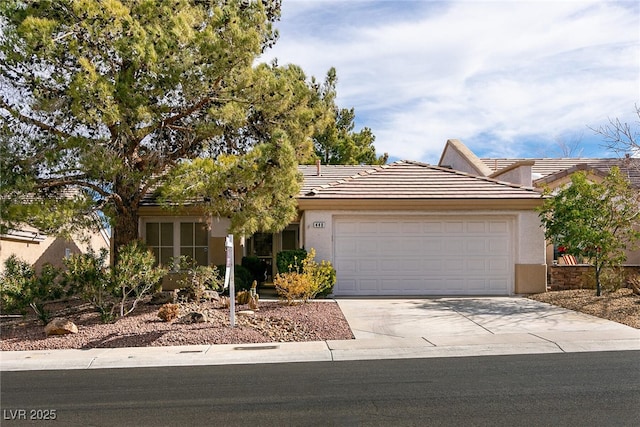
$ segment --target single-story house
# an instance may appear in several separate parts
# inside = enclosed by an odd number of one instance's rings
[[[545,188],[554,189],[564,186],[570,182],[572,174],[579,171],[587,173],[588,178],[594,182],[600,181],[608,174],[612,167],[617,166],[628,179],[632,186],[640,189],[640,158],[518,158],[479,158],[459,140],[452,139],[447,141],[438,165],[498,180],[526,186],[532,186],[541,190]],[[628,250],[626,265],[640,265],[640,250]],[[551,265],[558,254],[551,245],[547,249],[547,264]]]
[[[303,247],[316,249],[316,259],[331,261],[337,272],[335,295],[506,295],[546,291],[545,239],[535,208],[543,202],[540,192],[531,187],[509,183],[456,170],[415,162],[402,161],[380,166],[299,166],[305,180],[298,198],[299,218],[279,234],[259,234],[236,239],[236,263],[244,255],[256,255],[273,266],[275,255],[281,250]],[[177,216],[150,202],[140,208],[140,234],[162,262],[179,255],[188,255],[202,263],[223,265],[225,258],[224,238],[227,232],[228,220],[191,215]]]

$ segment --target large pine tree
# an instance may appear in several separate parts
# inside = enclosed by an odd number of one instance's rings
[[[234,164],[239,170],[250,161],[259,168],[254,173],[236,174],[231,190],[223,184],[209,188],[210,195],[228,201],[228,206],[217,211],[240,215],[232,222],[242,232],[256,231],[263,224],[283,227],[290,219],[297,185],[283,185],[274,174],[295,178],[296,161],[305,161],[313,153],[311,136],[333,119],[321,100],[320,89],[297,66],[255,65],[256,59],[276,41],[277,34],[273,26],[280,14],[280,0],[243,1],[133,0],[36,0],[3,2],[0,6],[0,147],[1,165],[0,223],[6,228],[18,222],[28,222],[46,231],[60,231],[78,225],[86,212],[100,210],[112,221],[115,249],[137,238],[138,212],[141,200],[183,160],[205,158],[220,171]],[[274,215],[257,222],[247,213],[252,205],[263,216]],[[250,191],[252,198],[244,201],[246,209],[233,209],[233,204]],[[275,190],[286,192],[275,198],[265,194]]]

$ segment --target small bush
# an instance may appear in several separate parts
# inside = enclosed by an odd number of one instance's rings
[[[75,254],[63,261],[67,269],[65,273],[65,282],[70,287],[70,291],[96,307],[101,316],[102,322],[111,322],[116,316],[116,309],[120,316],[125,316],[134,311],[140,301],[154,289],[158,286],[159,281],[167,273],[166,269],[155,267],[155,259],[152,253],[141,243],[136,241],[120,248],[117,266],[111,270],[107,265],[108,252],[104,248],[97,254],[91,250],[85,254]]]
[[[600,279],[602,290],[606,292],[615,292],[619,289],[625,287],[627,280],[626,274],[624,268],[620,267],[606,267],[601,270]],[[596,289],[595,269],[590,269],[590,271],[584,274],[582,282],[584,289]]]
[[[294,304],[296,300],[306,301],[311,298],[312,288],[312,283],[308,275],[306,274],[293,271],[288,273],[277,274],[274,280],[274,284],[277,292],[280,298],[285,300],[288,305]]]
[[[78,296],[95,307],[100,314],[102,321],[106,323],[113,320],[116,307],[114,299],[115,293],[115,286],[111,279],[109,270],[106,266],[108,251],[103,248],[97,255],[92,249],[84,254],[74,254],[69,257],[64,259],[63,262],[67,270],[64,275],[64,282],[69,288],[70,293]]]
[[[319,295],[327,295],[332,292],[334,286],[336,281],[336,273],[331,264],[327,261],[323,261],[319,264],[314,260],[316,251],[312,248],[301,263],[301,272],[293,271],[286,273],[278,274],[274,280],[274,284],[279,295],[290,304],[297,300],[306,301]]]
[[[168,303],[161,306],[158,312],[158,317],[166,322],[170,322],[174,320],[179,317],[179,310],[180,306],[177,304]]]
[[[297,249],[295,250],[288,250],[279,252],[276,256],[276,264],[278,271],[280,274],[294,271],[302,274],[303,262],[307,256],[307,251],[304,249]]]
[[[184,276],[177,281],[178,287],[183,288],[188,300],[201,301],[206,290],[220,291],[223,286],[224,278],[220,276],[218,268],[214,266],[206,266],[198,265],[188,257],[182,255],[178,261],[178,268],[183,272]]]
[[[234,286],[236,291],[246,290],[250,289],[253,281],[253,277],[250,271],[246,268],[241,265],[236,264],[234,267]],[[223,281],[220,283],[224,284],[224,279],[226,272],[226,266],[225,264],[217,266],[219,278]]]
[[[268,266],[266,262],[255,256],[242,257],[241,265],[247,269],[251,273],[252,277],[252,281],[255,280],[259,285],[265,281],[265,276],[267,272]]]
[[[333,292],[336,281],[336,272],[330,262],[324,260],[319,264],[315,264],[309,267],[310,271],[309,272],[313,279],[315,290],[316,288],[317,293],[314,297],[320,296],[325,297]]]
[[[50,312],[45,309],[45,302],[60,298],[64,293],[60,278],[60,270],[49,264],[45,264],[38,276],[30,264],[12,255],[4,262],[5,270],[0,279],[0,306],[3,312],[18,312],[26,315],[27,308],[31,307],[42,322],[46,324],[50,318]]]
[[[157,287],[161,279],[167,274],[167,270],[161,267],[155,267],[155,258],[152,252],[147,249],[145,245],[138,241],[134,241],[120,248],[118,259],[111,278],[113,282],[113,286],[119,299],[120,316],[123,317],[134,311],[138,303],[155,288]]]

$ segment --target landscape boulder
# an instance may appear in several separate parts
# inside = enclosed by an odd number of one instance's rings
[[[169,303],[175,303],[177,299],[177,293],[174,289],[174,291],[164,291],[158,292],[153,295],[151,299],[150,304],[157,305],[163,305]]]
[[[68,319],[62,318],[53,318],[45,327],[44,331],[47,336],[53,335],[57,335],[74,334],[78,333],[78,329],[76,325]]]
[[[214,301],[219,302],[220,300],[220,296],[218,292],[211,290],[205,290],[203,293],[203,299],[207,300],[208,301]]]
[[[187,323],[206,323],[207,321],[207,317],[205,313],[195,312],[190,312],[190,313],[183,317],[183,321]]]

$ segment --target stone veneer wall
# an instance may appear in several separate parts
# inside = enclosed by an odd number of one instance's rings
[[[583,288],[587,286],[586,278],[591,274],[593,274],[593,267],[589,265],[556,265],[548,267],[548,290],[570,290]],[[635,274],[640,275],[640,265],[624,266],[626,273],[629,274]]]

